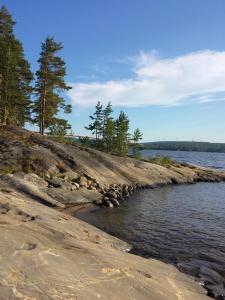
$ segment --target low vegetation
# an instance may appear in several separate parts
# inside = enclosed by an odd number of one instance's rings
[[[168,166],[170,166],[173,162],[173,160],[168,156],[155,156],[157,157],[152,157],[145,159],[144,160],[148,162],[156,164],[167,167]]]

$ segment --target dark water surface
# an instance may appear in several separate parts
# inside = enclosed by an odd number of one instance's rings
[[[225,276],[225,183],[199,183],[194,185],[169,186],[155,189],[156,190],[144,190],[132,196],[127,200],[125,200],[119,208],[112,209],[108,208],[85,212],[78,212],[76,216],[107,232],[116,236],[128,242],[133,245],[135,253],[149,257],[157,258],[170,263],[176,264],[180,270],[199,278],[200,282],[208,282],[208,288],[212,288],[216,294],[225,294],[225,288],[224,284]]]
[[[189,163],[201,166],[212,168],[223,169],[225,170],[225,153],[200,152],[184,151],[177,151],[155,150],[142,150],[141,153],[142,157],[149,158],[147,157],[164,156],[168,156],[177,161]]]
[[[152,190],[144,190],[131,196],[128,200],[124,200],[118,208],[111,209],[109,208],[79,212],[75,215],[93,225],[128,242],[133,246],[133,252],[143,256],[156,258],[166,262],[174,264],[182,271],[194,276],[218,297],[217,299],[225,299],[225,190],[225,183],[196,183],[198,184],[169,186],[159,188]],[[208,164],[223,168],[225,165],[225,155],[220,156],[222,164],[215,159],[213,165],[208,159]],[[206,159],[202,165],[207,165]],[[193,163],[190,159],[188,162]]]

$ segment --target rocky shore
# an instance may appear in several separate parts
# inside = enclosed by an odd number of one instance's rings
[[[132,159],[107,155],[98,151],[73,144],[58,144],[49,139],[20,128],[7,126],[1,126],[0,131],[0,249],[0,299],[35,299],[39,300],[52,299],[152,299],[207,299],[205,290],[195,283],[192,279],[181,273],[173,267],[151,259],[147,260],[143,258],[126,253],[129,245],[97,229],[66,214],[66,209],[88,204],[101,206],[116,207],[133,193],[145,188],[154,188],[162,185],[192,183],[200,181],[217,182],[225,180],[225,173],[189,165],[174,163],[166,167]]]

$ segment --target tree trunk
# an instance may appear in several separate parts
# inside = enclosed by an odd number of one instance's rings
[[[40,131],[41,135],[44,135],[45,123],[45,114],[46,98],[46,88],[44,85],[43,97],[41,98],[40,111],[41,111],[40,116]]]
[[[40,98],[40,109],[39,124],[39,133],[42,134],[42,98]]]

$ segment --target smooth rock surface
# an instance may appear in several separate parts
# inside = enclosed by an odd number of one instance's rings
[[[206,291],[202,288],[189,277],[181,273],[174,267],[152,259],[146,259],[126,253],[127,244],[79,220],[41,204],[17,192],[13,191],[6,193],[0,191],[0,299],[47,300],[51,299],[74,300],[112,299],[169,300],[205,300],[209,298],[204,295]]]

